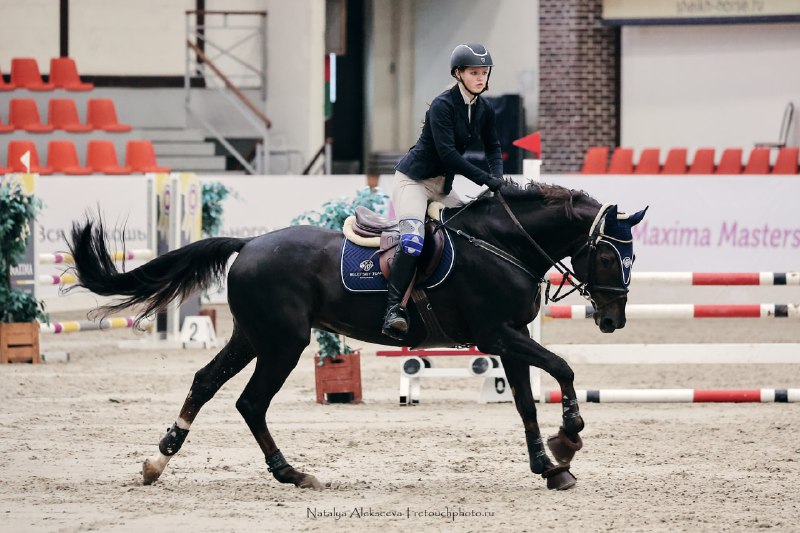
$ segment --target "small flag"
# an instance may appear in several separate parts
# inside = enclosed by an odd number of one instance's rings
[[[538,157],[541,153],[541,139],[540,132],[536,132],[531,134],[517,140],[513,141],[513,145],[517,147],[536,153]]]
[[[20,162],[24,165],[26,169],[26,173],[30,174],[30,151],[26,151],[20,158]]]

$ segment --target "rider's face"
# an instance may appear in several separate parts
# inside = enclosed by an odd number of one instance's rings
[[[482,92],[488,80],[489,67],[469,67],[459,72],[460,78],[468,90],[474,93],[478,93]]]

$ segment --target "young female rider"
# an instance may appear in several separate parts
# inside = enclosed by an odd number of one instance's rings
[[[478,96],[488,89],[488,82],[493,64],[491,56],[483,45],[474,43],[458,45],[451,54],[450,73],[457,81],[453,88],[442,93],[435,98],[426,113],[422,132],[417,142],[397,165],[392,194],[392,199],[401,235],[400,249],[395,256],[388,285],[388,299],[382,332],[392,338],[403,340],[409,327],[409,317],[401,302],[414,276],[417,261],[423,247],[425,215],[429,201],[440,201],[450,208],[461,203],[457,194],[451,191],[454,174],[460,174],[480,185],[485,185],[494,192],[502,185],[503,170],[500,145],[497,137],[494,112],[491,106]],[[463,158],[463,153],[474,140],[482,140],[490,171],[486,173]]]

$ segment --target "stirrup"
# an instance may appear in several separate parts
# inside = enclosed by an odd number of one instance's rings
[[[397,340],[404,340],[409,327],[408,318],[406,309],[399,304],[395,304],[388,309],[386,313],[382,329],[382,333]]]

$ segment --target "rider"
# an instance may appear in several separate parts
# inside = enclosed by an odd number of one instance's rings
[[[428,202],[439,201],[450,207],[462,204],[460,198],[452,190],[454,175],[461,174],[479,185],[484,185],[495,192],[502,184],[503,169],[500,144],[497,135],[493,108],[479,96],[487,90],[493,62],[488,50],[480,43],[459,44],[452,52],[450,60],[450,73],[458,82],[435,98],[426,113],[421,135],[415,144],[397,165],[392,194],[392,200],[399,225],[401,244],[393,262],[388,287],[388,299],[382,332],[398,340],[403,340],[409,328],[409,318],[402,302],[415,273],[416,265],[423,248],[424,220]],[[463,154],[474,140],[482,140],[490,172],[485,172],[464,159]]]

